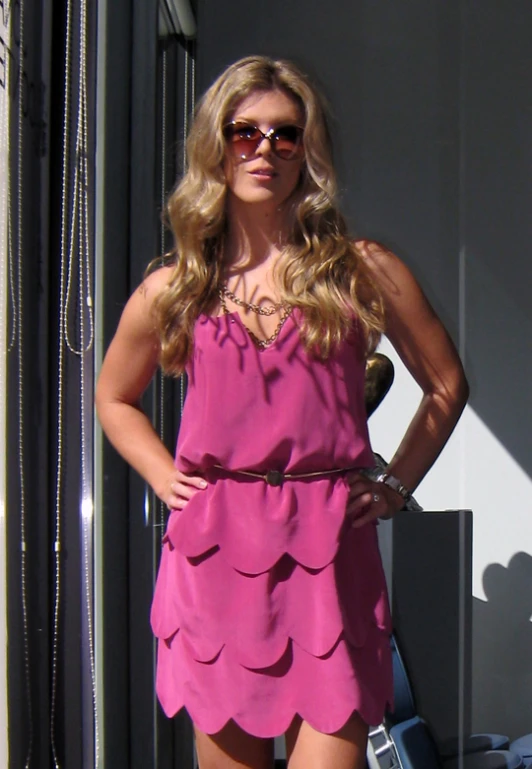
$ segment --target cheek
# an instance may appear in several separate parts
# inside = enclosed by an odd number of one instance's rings
[[[235,173],[234,164],[229,158],[225,158],[222,167],[226,183],[230,188],[234,182],[234,177]]]
[[[223,164],[223,168],[226,184],[229,189],[234,192],[236,188],[240,186],[242,182],[245,182],[245,169],[240,161],[230,158],[226,158]]]
[[[297,163],[291,171],[289,175],[287,175],[287,185],[291,187],[291,189],[295,189],[298,185],[301,179],[302,175],[303,165],[302,163]]]

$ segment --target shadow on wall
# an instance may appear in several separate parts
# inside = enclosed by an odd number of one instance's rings
[[[483,574],[483,585],[488,601],[475,599],[473,605],[473,693],[476,725],[475,730],[503,733],[513,738],[532,732],[532,670],[530,663],[532,652],[532,556],[521,551],[513,556],[506,568],[499,564],[490,564]]]

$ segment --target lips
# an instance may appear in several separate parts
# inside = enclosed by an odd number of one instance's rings
[[[261,168],[248,172],[252,175],[261,178],[272,178],[278,175],[273,169],[269,168]]]

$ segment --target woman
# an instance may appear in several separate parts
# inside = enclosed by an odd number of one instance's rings
[[[168,264],[150,273],[128,303],[103,365],[97,389],[98,414],[109,439],[171,510],[152,610],[152,625],[158,641],[157,693],[169,717],[185,705],[194,721],[200,769],[266,768],[272,765],[272,738],[285,732],[290,769],[359,769],[364,766],[368,724],[380,722],[392,695],[389,643],[390,621],[375,524],[397,512],[436,459],[454,427],[467,399],[467,385],[455,348],[408,269],[394,255],[376,243],[350,240],[336,203],[329,137],[321,100],[304,75],[288,62],[250,56],[229,67],[210,88],[199,105],[187,144],[189,169],[169,200],[167,210],[176,242]],[[364,367],[384,330],[424,393],[421,404],[385,475],[375,480],[365,471],[373,465],[363,404]],[[171,374],[188,373],[188,389],[175,462],[137,404],[158,365]]]

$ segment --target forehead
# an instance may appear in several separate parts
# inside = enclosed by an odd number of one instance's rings
[[[304,116],[297,102],[283,91],[273,90],[269,91],[257,91],[244,98],[235,108],[232,119],[245,119],[257,123],[264,123],[269,125],[278,124],[286,122],[302,124],[304,120]]]

